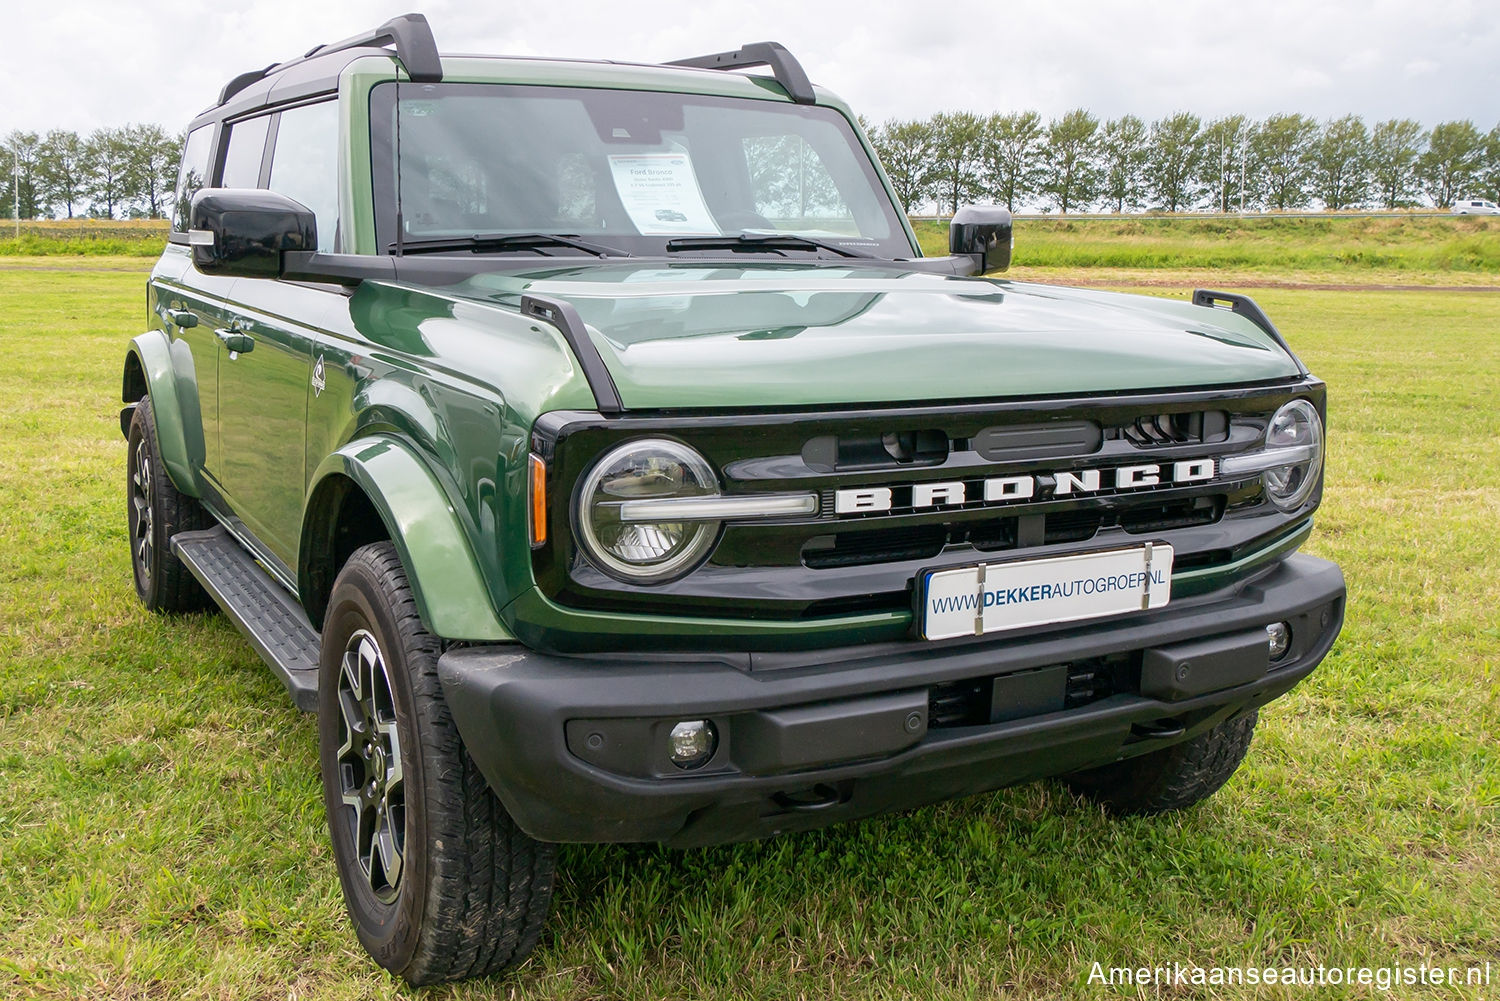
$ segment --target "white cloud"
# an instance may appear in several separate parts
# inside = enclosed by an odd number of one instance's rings
[[[1150,119],[1183,108],[1206,116],[1300,111],[1321,118],[1353,111],[1371,120],[1406,115],[1430,123],[1465,116],[1487,124],[1496,114],[1493,95],[1500,91],[1500,19],[1484,17],[1467,0],[1329,1],[1315,6],[1296,0],[1270,0],[1250,7],[1195,0],[1129,5],[1101,0],[1057,0],[1048,4],[1004,4],[969,0],[924,5],[904,0],[756,0],[699,0],[695,2],[574,0],[545,4],[480,5],[452,0],[254,0],[108,0],[52,0],[7,12],[7,57],[0,65],[0,129],[64,127],[82,130],[130,121],[155,121],[178,127],[209,103],[231,76],[369,27],[412,6],[423,6],[443,50],[659,61],[771,38],[787,44],[811,73],[871,119],[925,116],[942,109],[1005,110],[1035,108],[1050,117],[1080,105],[1107,117],[1128,112]]]

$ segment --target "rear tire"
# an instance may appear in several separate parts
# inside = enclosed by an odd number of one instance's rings
[[[361,943],[380,965],[418,986],[497,973],[522,961],[535,945],[550,904],[554,872],[554,846],[531,839],[515,825],[467,753],[447,707],[435,669],[442,643],[423,628],[407,578],[393,544],[381,541],[355,551],[335,580],[323,632],[319,674],[319,744],[325,801],[335,857],[347,908]]]
[[[213,602],[186,566],[171,552],[170,541],[176,534],[208,528],[212,520],[199,501],[178,491],[162,463],[150,397],[145,397],[135,406],[127,437],[127,523],[135,587],[143,604],[153,612],[190,612],[209,607]]]
[[[1202,801],[1222,787],[1238,768],[1249,748],[1258,716],[1257,709],[1229,718],[1195,737],[1159,751],[1066,776],[1064,781],[1074,792],[1095,801],[1116,815],[1151,815],[1183,809]]]

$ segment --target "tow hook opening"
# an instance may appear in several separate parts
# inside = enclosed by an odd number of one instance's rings
[[[812,812],[836,806],[848,802],[853,792],[853,780],[844,780],[834,783],[819,783],[802,789],[778,792],[771,797],[776,806],[783,812]]]
[[[1131,728],[1131,735],[1133,740],[1157,740],[1175,738],[1183,735],[1186,731],[1186,724],[1182,719],[1173,717],[1159,719],[1147,722],[1133,724]]]

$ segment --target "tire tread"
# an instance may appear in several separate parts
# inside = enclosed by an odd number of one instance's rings
[[[177,613],[198,611],[213,606],[213,601],[188,568],[170,549],[170,541],[176,534],[210,528],[214,521],[198,500],[181,493],[169,477],[161,457],[152,404],[149,395],[138,402],[132,418],[132,433],[127,439],[127,447],[133,449],[137,434],[145,439],[151,468],[156,538],[154,542],[159,557],[150,592],[142,592],[137,581],[137,591],[146,607],[152,611]]]
[[[401,975],[416,986],[495,974],[523,960],[536,943],[550,905],[555,865],[555,846],[535,841],[515,825],[465,749],[444,698],[435,666],[444,644],[424,628],[402,563],[391,542],[380,542],[363,547],[352,555],[341,573],[367,571],[387,597],[406,656],[418,719],[414,721],[425,769],[423,794],[429,847],[427,863],[428,883],[417,947]]]
[[[1241,764],[1249,748],[1258,718],[1258,709],[1235,715],[1193,738],[1155,752],[1070,775],[1064,781],[1075,792],[1099,803],[1111,812],[1122,815],[1152,815],[1184,809],[1206,799],[1224,785]]]

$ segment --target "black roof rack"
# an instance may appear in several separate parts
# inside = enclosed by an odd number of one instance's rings
[[[723,70],[761,66],[770,67],[776,80],[796,103],[811,104],[816,100],[812,85],[799,62],[784,46],[773,41],[746,44],[737,50],[672,61],[664,65]]]
[[[247,71],[236,76],[224,86],[219,99],[217,103],[221,105],[233,96],[267,75],[279,65],[273,63],[261,69]]]
[[[419,13],[410,13],[393,18],[375,29],[329,44],[318,46],[310,50],[302,57],[238,75],[224,87],[218,103],[222,105],[235,95],[265,77],[312,58],[343,50],[372,46],[394,45],[396,57],[405,68],[409,77],[416,82],[439,82],[443,76],[440,58],[432,32],[425,17]]]

